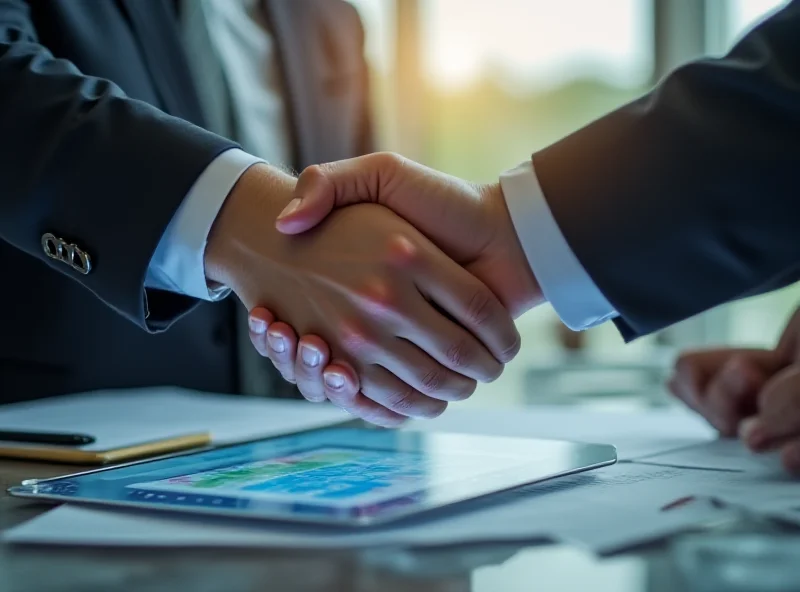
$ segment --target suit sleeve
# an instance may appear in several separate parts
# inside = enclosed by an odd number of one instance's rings
[[[568,244],[599,289],[618,312],[617,324],[626,340],[650,333],[729,301],[784,286],[800,278],[800,14],[800,2],[795,1],[743,38],[725,58],[703,60],[678,68],[645,97],[602,118],[533,156],[533,163],[546,200]]]
[[[72,63],[55,57],[39,43],[24,1],[0,0],[0,205],[0,238],[79,282],[116,311],[149,331],[162,331],[197,302],[188,297],[143,288],[148,265],[165,229],[197,178],[220,153],[233,146],[230,142],[127,96],[111,81],[83,75]],[[47,258],[39,241],[44,233],[51,233],[85,250],[92,257],[93,271],[83,276],[62,263]]]

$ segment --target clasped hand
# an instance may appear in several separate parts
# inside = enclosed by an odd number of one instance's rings
[[[264,225],[263,220],[274,220],[295,192],[294,180],[265,166],[255,166],[245,174],[229,196],[211,232],[206,253],[207,278],[230,287],[248,309],[262,304],[308,337],[298,350],[293,331],[284,333],[257,318],[251,318],[251,337],[260,352],[272,352],[286,379],[295,380],[308,400],[330,399],[353,414],[380,425],[396,425],[407,417],[433,417],[443,412],[448,402],[470,397],[478,381],[493,381],[519,349],[519,335],[508,311],[489,287],[446,255],[421,232],[384,207],[364,205],[339,210],[313,232],[290,237]],[[289,372],[284,362],[299,357],[302,372]],[[337,363],[324,381],[322,371],[331,359]],[[464,252],[460,263],[468,263],[469,252]],[[355,379],[359,388],[348,388]]]

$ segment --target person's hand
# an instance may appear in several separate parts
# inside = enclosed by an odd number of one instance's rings
[[[438,172],[394,154],[381,153],[335,163],[309,167],[300,175],[294,198],[276,221],[277,228],[288,235],[305,232],[321,222],[334,208],[364,202],[378,203],[392,209],[420,230],[449,255],[489,286],[515,317],[542,301],[541,293],[527,262],[514,229],[499,185],[478,186]],[[310,400],[315,401],[330,393],[333,383],[348,393],[358,391],[359,379],[353,368],[335,361],[323,374],[317,367],[309,368],[302,354],[312,349],[318,352],[327,352],[327,344],[316,335],[304,335],[298,342],[294,329],[285,323],[274,323],[270,330],[275,339],[293,346],[279,352],[271,347],[268,333],[250,333],[251,341],[261,355],[268,357],[287,380],[296,381],[300,392]],[[249,313],[251,320],[274,320],[272,313],[265,308],[256,308]]]
[[[770,378],[785,364],[783,357],[774,350],[744,349],[722,349],[690,351],[682,354],[676,361],[672,377],[668,381],[668,389],[689,407],[701,415],[724,436],[732,437],[737,435],[741,421],[755,413],[757,408],[757,395]]]
[[[742,421],[757,412],[759,394],[765,386],[780,370],[798,359],[798,342],[800,338],[800,308],[789,321],[775,349],[725,349],[690,351],[681,355],[676,362],[672,377],[667,384],[672,393],[704,417],[723,435],[729,437],[737,435]]]
[[[293,329],[285,323],[277,321],[271,311],[263,307],[256,307],[250,311],[248,319],[250,340],[259,354],[270,359],[285,380],[297,384],[299,390],[308,401],[315,402],[329,400],[335,403],[349,400],[356,396],[360,389],[360,382],[354,368],[344,360],[331,360],[329,346],[317,335],[306,335],[298,339]],[[280,349],[274,348],[274,343],[281,343]]]
[[[795,363],[787,367],[772,377],[758,394],[756,414],[742,422],[740,433],[741,438],[750,449],[756,452],[780,451],[783,465],[789,472],[800,476],[800,364]]]
[[[366,156],[307,168],[299,177],[294,198],[277,219],[276,227],[285,234],[304,233],[319,223],[335,208],[365,202],[376,203],[387,207],[409,222],[454,260],[490,288],[515,318],[544,300],[518,239],[499,184],[478,185],[444,174],[392,153],[377,153]]]
[[[395,425],[408,416],[432,417],[444,411],[447,401],[463,399],[474,391],[476,380],[494,380],[502,370],[502,362],[512,358],[519,349],[519,336],[507,311],[487,287],[445,255],[415,229],[384,208],[368,205],[350,208],[332,215],[320,229],[303,237],[283,236],[263,222],[275,218],[296,187],[293,179],[261,164],[247,170],[227,199],[210,233],[205,261],[208,280],[230,286],[247,308],[267,303],[277,316],[303,334],[320,336],[330,347],[334,357],[351,363],[358,373],[362,389],[353,398],[336,402],[358,416],[383,425]],[[273,345],[288,352],[286,343]]]

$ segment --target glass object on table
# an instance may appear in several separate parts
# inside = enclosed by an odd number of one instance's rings
[[[676,569],[685,580],[688,592],[800,592],[800,537],[785,534],[753,533],[702,534],[684,537],[673,544],[672,555]]]

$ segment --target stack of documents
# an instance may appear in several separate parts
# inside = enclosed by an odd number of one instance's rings
[[[263,398],[210,394],[174,388],[150,388],[131,390],[111,390],[53,398],[0,407],[0,430],[89,434],[95,439],[92,444],[75,447],[63,447],[0,442],[0,456],[89,464],[120,461],[166,453],[209,444],[223,444],[260,438],[333,425],[353,418],[331,404],[315,405],[302,401],[267,400]]]

